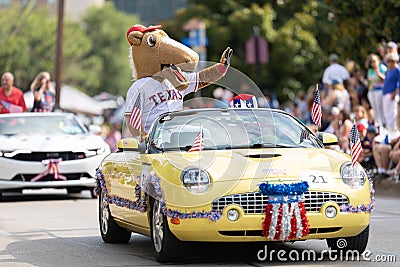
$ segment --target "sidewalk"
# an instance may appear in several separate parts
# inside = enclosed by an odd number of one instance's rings
[[[381,180],[377,179],[373,179],[373,183],[375,191],[375,195],[379,196],[383,196],[400,197],[400,180],[397,184],[396,181],[392,179],[394,178],[390,178]]]

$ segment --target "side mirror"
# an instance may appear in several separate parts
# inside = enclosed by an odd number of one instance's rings
[[[125,138],[118,141],[118,150],[127,151],[138,151],[139,145],[137,139],[133,138]]]
[[[145,145],[144,142],[138,142],[138,140],[134,138],[125,138],[118,141],[118,150],[121,151],[137,151],[141,153],[144,153],[145,149]]]
[[[318,137],[322,142],[324,146],[335,145],[339,144],[338,143],[338,139],[336,135],[329,133],[319,133]]]

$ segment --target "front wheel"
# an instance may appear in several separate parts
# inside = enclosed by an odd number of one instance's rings
[[[167,218],[162,212],[161,203],[157,200],[152,199],[151,220],[151,238],[156,260],[159,262],[167,262],[175,260],[179,257],[180,241],[174,236],[170,230],[168,225]]]
[[[367,246],[369,237],[369,224],[361,233],[356,236],[352,237],[336,238],[326,239],[327,244],[330,249],[335,250],[349,251],[354,250],[358,251],[360,254],[364,252]]]
[[[105,243],[128,243],[131,237],[131,232],[117,224],[112,216],[109,208],[109,204],[103,198],[103,192],[100,193],[99,200],[99,220],[100,230],[102,238]]]

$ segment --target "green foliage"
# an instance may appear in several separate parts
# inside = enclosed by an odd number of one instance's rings
[[[188,20],[194,16],[206,23],[209,42],[207,49],[209,61],[218,61],[220,54],[224,47],[229,46],[233,47],[234,53],[232,60],[232,66],[242,71],[253,79],[258,81],[255,66],[249,66],[246,62],[245,44],[254,33],[253,29],[256,25],[262,38],[268,41],[270,62],[266,64],[261,64],[260,68],[261,78],[259,87],[274,91],[283,97],[288,97],[281,92],[284,87],[289,91],[295,91],[306,88],[317,81],[321,74],[324,62],[318,59],[323,55],[317,37],[319,29],[317,25],[318,6],[316,1],[312,0],[299,2],[294,0],[282,1],[239,1],[225,0],[221,1],[201,0],[196,1],[189,1],[190,5],[184,10],[179,11],[173,21],[168,22],[168,29],[173,36],[178,31],[182,36],[182,27]]]
[[[125,96],[127,90],[131,84],[132,75],[128,62],[128,49],[129,45],[125,37],[126,31],[130,26],[138,22],[137,18],[116,11],[113,5],[107,4],[100,8],[93,8],[87,11],[82,23],[72,21],[66,18],[64,22],[63,65],[62,82],[75,87],[90,95],[94,95],[104,91]],[[11,71],[15,77],[15,85],[27,91],[31,82],[38,73],[44,70],[49,71],[54,80],[57,30],[57,17],[51,16],[49,10],[45,8],[36,9],[33,4],[22,8],[18,4],[9,9],[0,9],[0,33],[4,38],[0,38],[0,72]]]
[[[112,3],[106,3],[102,8],[94,7],[88,10],[83,19],[84,27],[86,35],[91,41],[92,45],[87,55],[95,55],[96,69],[97,73],[96,77],[97,83],[90,87],[86,88],[91,95],[104,91],[113,94],[121,95],[125,96],[128,89],[132,82],[132,72],[130,68],[128,60],[129,50],[129,44],[126,38],[126,32],[131,26],[140,22],[137,17],[130,16],[116,10]]]
[[[335,26],[332,32],[329,50],[336,51],[340,54],[342,59],[350,59],[354,60],[362,65],[369,53],[377,53],[377,47],[391,40],[400,41],[400,33],[399,29],[400,21],[400,2],[397,0],[386,0],[378,1],[362,0],[358,1],[332,0],[323,1],[331,8],[330,18]]]
[[[29,83],[33,80],[37,73],[43,70],[51,70],[54,68],[55,42],[55,22],[54,18],[49,18],[47,9],[33,10],[33,6],[29,5],[24,8],[16,6],[8,10],[0,10],[0,34],[2,37],[0,40],[0,72],[11,71],[15,77],[15,84],[24,90],[29,89]]]

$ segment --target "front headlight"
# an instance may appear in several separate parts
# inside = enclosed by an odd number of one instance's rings
[[[191,167],[193,168],[188,168],[183,171],[181,175],[181,180],[183,184],[187,190],[193,193],[202,193],[206,191],[210,186],[210,178],[206,171],[197,168]]]
[[[105,147],[100,147],[102,148],[92,149],[88,149],[86,153],[86,156],[89,157],[99,155],[103,153],[104,153],[105,149]]]
[[[354,167],[351,166],[351,162],[345,162],[341,167],[341,176],[344,183],[352,188],[353,188],[357,189],[362,187],[365,183],[366,179],[366,174],[363,168],[358,164],[354,165]]]

